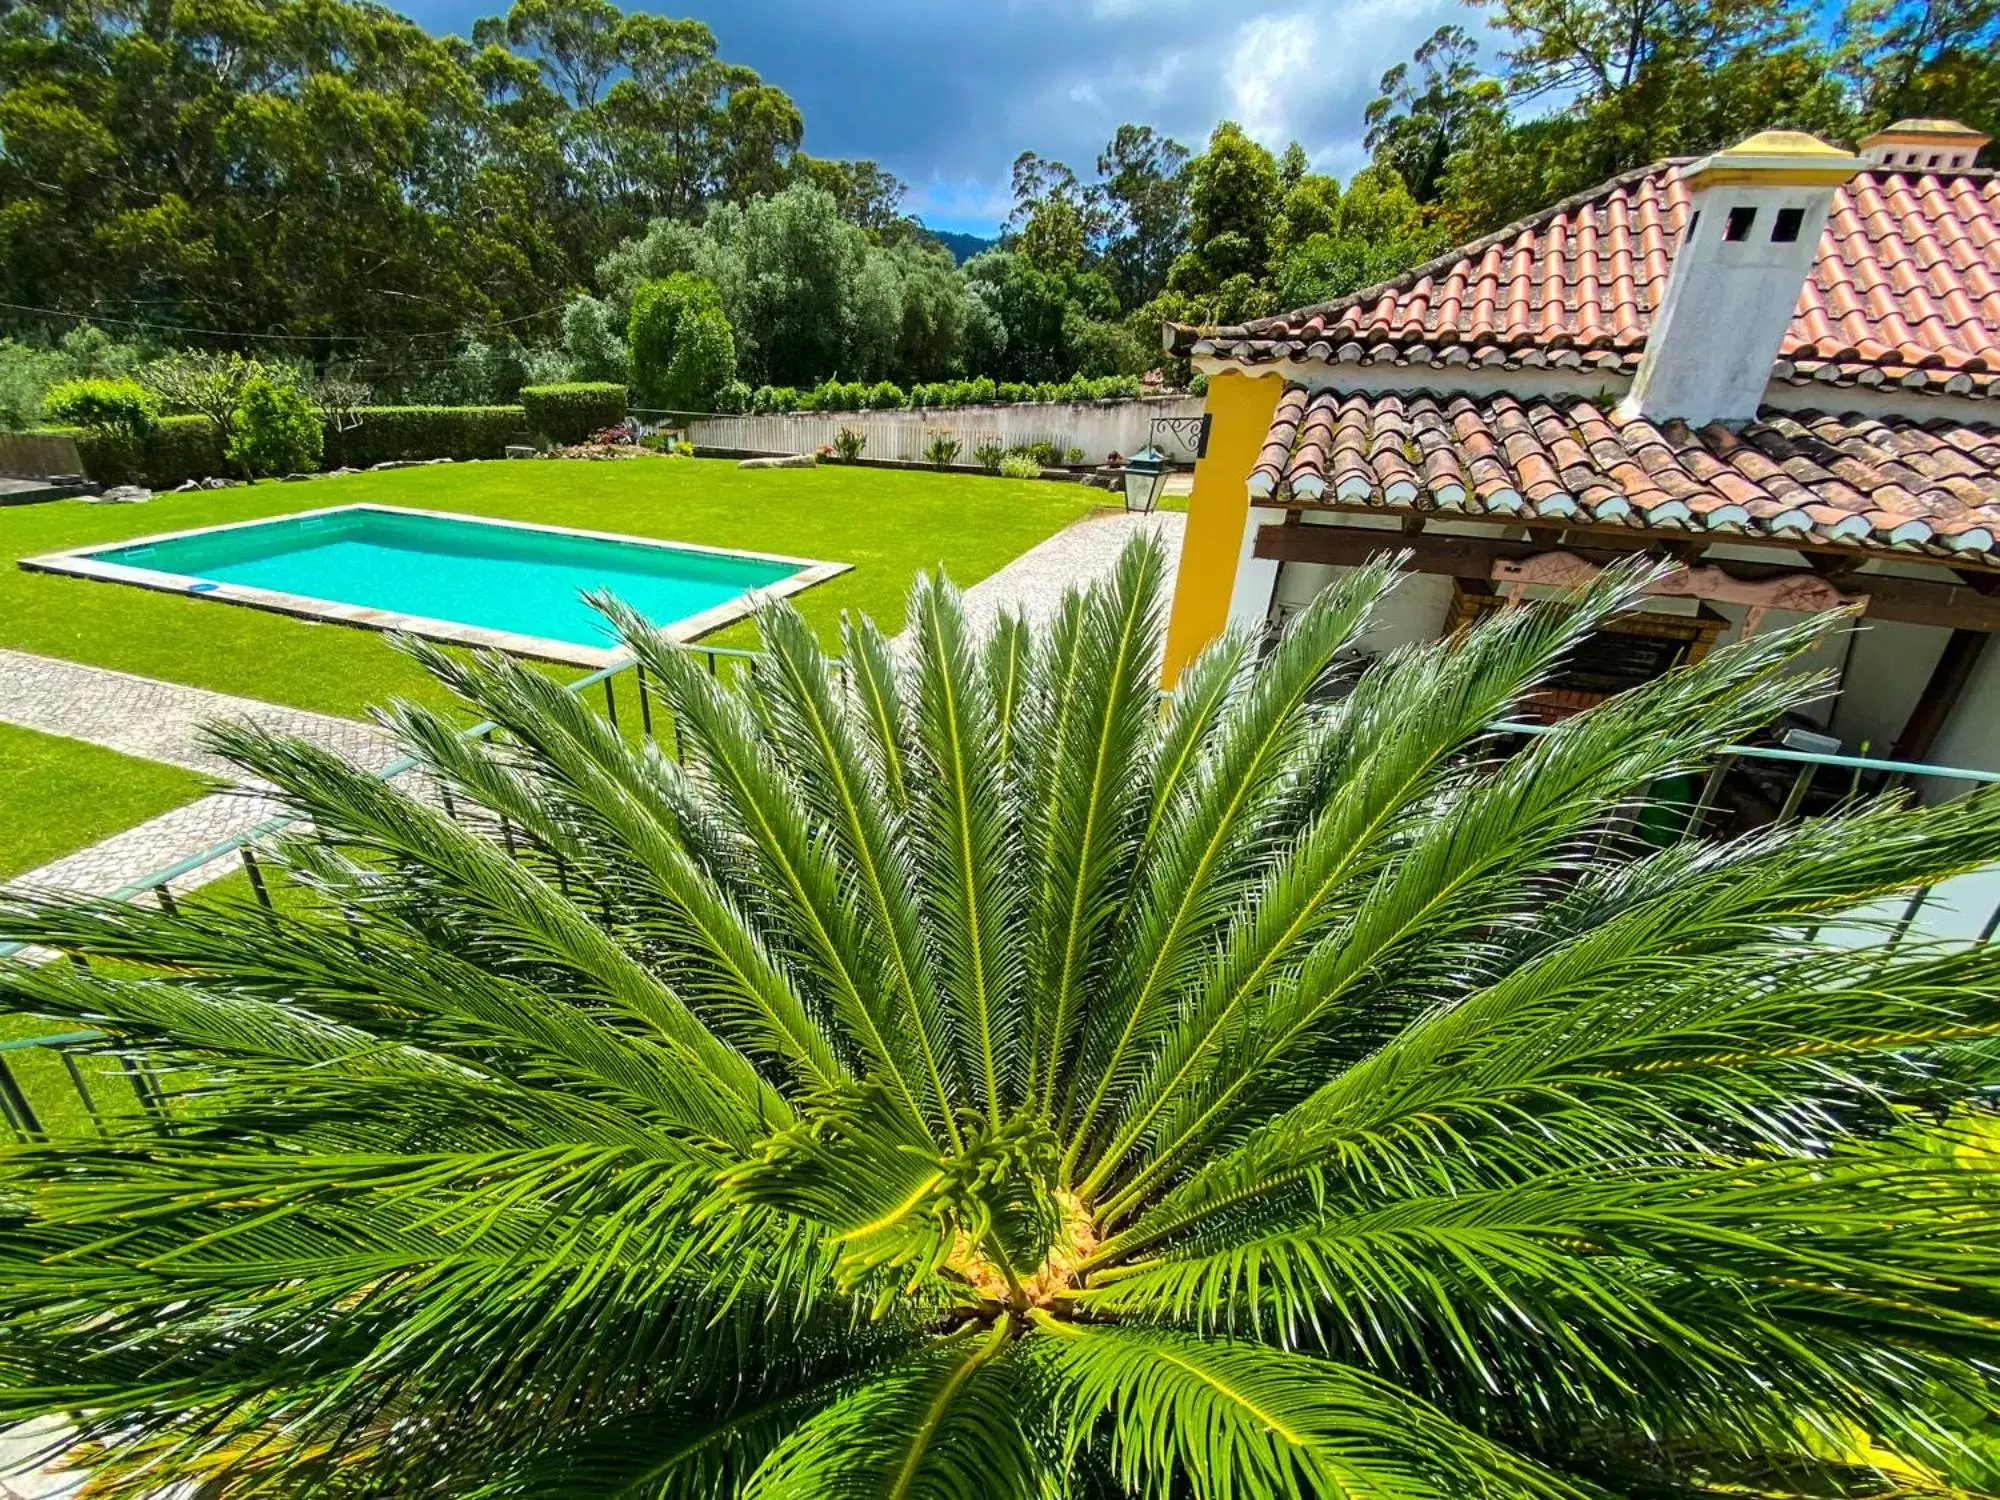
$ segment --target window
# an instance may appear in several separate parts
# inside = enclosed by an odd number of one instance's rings
[[[1739,242],[1748,239],[1758,213],[1754,206],[1737,206],[1730,209],[1725,223],[1724,240],[1731,242]]]
[[[1771,240],[1775,243],[1794,243],[1800,238],[1804,209],[1795,207],[1778,209],[1772,227]]]

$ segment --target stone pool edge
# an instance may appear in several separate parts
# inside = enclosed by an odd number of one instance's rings
[[[197,593],[193,586],[209,580],[104,561],[89,554],[162,543],[287,521],[365,511],[409,515],[684,552],[789,564],[800,570],[786,578],[665,626],[659,632],[674,644],[685,644],[750,615],[761,602],[802,592],[852,569],[853,564],[548,524],[508,520],[459,512],[359,502],[149,535],[19,559],[21,570],[136,586],[167,593],[265,610],[310,621],[384,632],[400,632],[450,644],[498,650],[512,656],[593,669],[609,667],[628,659],[619,649],[577,645],[552,639],[238,584],[215,583]]]

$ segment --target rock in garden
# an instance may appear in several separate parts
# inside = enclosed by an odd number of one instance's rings
[[[94,503],[118,504],[123,503],[142,503],[151,499],[154,492],[147,487],[127,484],[112,487],[92,498]]]
[[[218,476],[209,478],[201,482],[201,488],[209,490],[219,490],[234,487],[240,482],[238,481]]]
[[[786,456],[743,459],[739,463],[739,469],[776,469],[811,468],[817,465],[817,455],[808,453]]]

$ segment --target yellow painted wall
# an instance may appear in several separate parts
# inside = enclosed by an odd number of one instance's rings
[[[1211,419],[1207,455],[1196,462],[1183,547],[1168,626],[1163,675],[1164,684],[1171,688],[1183,668],[1224,629],[1249,512],[1247,480],[1265,440],[1284,382],[1275,374],[1253,377],[1231,370],[1211,376],[1204,407]]]

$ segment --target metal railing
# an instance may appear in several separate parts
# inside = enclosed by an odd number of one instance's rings
[[[76,1053],[104,1039],[99,1032],[77,1030],[0,1041],[0,1121],[19,1141],[46,1138],[57,1124],[104,1129],[106,1112],[140,1109],[157,1113],[166,1109],[167,1092],[136,1055]],[[1726,777],[1738,761],[1779,762],[1797,767],[1778,815],[1794,817],[1821,771],[1845,773],[1851,794],[1863,777],[1929,778],[1978,784],[2000,783],[2000,772],[1762,746],[1728,746],[1703,782],[1681,836],[1700,837]],[[231,859],[239,861],[254,901],[271,911],[275,901],[256,847],[302,822],[295,814],[269,820],[109,892],[110,900],[134,901],[150,897],[166,912],[178,909],[173,885],[205,871],[200,885],[226,872],[210,868]],[[578,695],[602,687],[606,718],[619,724],[618,682],[630,673],[642,739],[656,740],[654,694],[642,664],[628,657],[566,685]],[[1886,926],[1899,943],[1939,901],[1940,890],[1927,886],[1888,911],[1858,914],[1854,931],[1871,936]],[[1959,932],[1935,934],[1985,941],[2000,930],[2000,867],[1958,879],[1992,886],[1979,897],[1992,914]],[[757,659],[760,652],[694,645],[680,648],[703,656],[713,676],[725,661]],[[401,757],[372,774],[388,782],[420,768],[415,757]],[[1494,726],[1495,732],[1526,735],[1547,734],[1551,725],[1507,720]],[[484,739],[499,727],[489,720],[461,731],[466,738]],[[0,944],[0,960],[22,953],[22,944]],[[456,815],[448,792],[442,795],[447,812]]]

